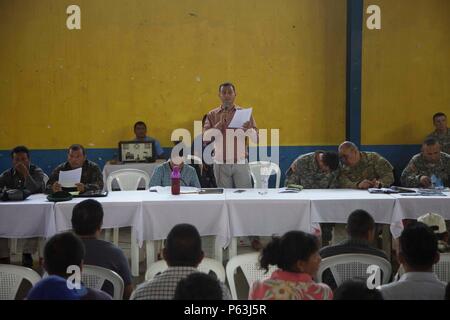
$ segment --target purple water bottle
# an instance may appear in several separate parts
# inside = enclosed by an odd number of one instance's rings
[[[178,166],[174,166],[172,171],[171,174],[171,191],[173,195],[179,195],[180,193],[180,182],[181,178],[180,169]]]

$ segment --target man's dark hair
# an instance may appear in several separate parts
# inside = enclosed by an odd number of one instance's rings
[[[270,265],[275,265],[282,270],[290,272],[295,272],[295,265],[299,260],[306,261],[310,258],[310,256],[319,250],[319,243],[317,237],[311,234],[296,230],[294,231],[290,231],[284,234],[281,238],[277,237],[273,238],[262,251],[259,259],[261,267],[267,271],[268,271]]]
[[[230,82],[226,82],[219,85],[219,93],[220,93],[222,88],[225,87],[232,87],[234,92],[236,92],[235,86],[231,83]]]
[[[166,244],[166,255],[167,263],[171,266],[185,266],[196,267],[200,261],[203,254],[201,247],[201,240],[199,232],[193,225],[187,224],[178,224],[172,228],[167,237]]]
[[[335,171],[338,168],[339,164],[339,156],[337,152],[332,152],[328,151],[323,153],[323,163],[329,167],[331,171]]]
[[[334,295],[334,300],[383,300],[382,294],[379,290],[375,289],[369,289],[367,286],[366,281],[360,280],[348,280],[343,283],[335,290]]]
[[[399,239],[400,252],[409,266],[414,269],[419,270],[426,270],[432,267],[435,262],[435,259],[438,252],[438,241],[436,236],[428,226],[420,222],[414,221],[407,225],[403,231]]]
[[[141,125],[145,127],[146,128],[147,128],[146,124],[142,121],[139,121],[135,123],[134,126],[134,131],[138,125]]]
[[[83,155],[86,156],[86,151],[84,147],[80,144],[73,144],[68,148],[68,152],[72,151],[76,151],[81,150]]]
[[[23,146],[17,146],[13,149],[12,150],[10,154],[12,159],[14,156],[14,154],[21,153],[26,153],[29,160],[30,156],[29,158],[29,149],[27,147]]]
[[[97,230],[101,228],[102,223],[104,214],[102,206],[98,201],[91,199],[87,199],[77,204],[73,209],[72,216],[71,220],[73,229],[77,235],[84,236],[94,235]]]
[[[70,275],[67,273],[67,268],[72,265],[81,266],[81,264],[85,254],[85,249],[82,241],[77,236],[70,232],[63,232],[55,235],[48,240],[44,249],[44,258],[46,271],[51,275],[58,275],[66,278]]]
[[[347,222],[347,232],[351,238],[362,238],[366,237],[369,231],[374,229],[375,223],[373,218],[366,210],[359,209],[352,212],[349,216]]]
[[[430,137],[428,138],[427,138],[423,141],[423,145],[430,146],[434,146],[434,145],[439,143],[439,142],[436,138]]]
[[[433,117],[433,123],[434,123],[437,117],[441,117],[442,116],[446,117],[446,114],[445,114],[441,112],[438,112],[434,114]]]
[[[214,277],[205,273],[199,272],[194,272],[185,278],[179,281],[176,288],[174,296],[174,300],[223,300],[222,290],[219,281]]]

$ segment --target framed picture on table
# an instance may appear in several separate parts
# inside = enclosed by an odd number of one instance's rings
[[[146,141],[142,142],[132,141],[120,141],[119,144],[119,159],[122,163],[143,162],[155,162],[156,158],[156,150],[154,141]]]

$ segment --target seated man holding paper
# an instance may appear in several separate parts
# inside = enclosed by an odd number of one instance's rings
[[[87,160],[86,152],[83,146],[79,144],[74,144],[69,147],[68,152],[68,161],[61,164],[54,169],[47,184],[46,191],[48,193],[57,192],[63,190],[63,188],[69,191],[77,190],[81,193],[86,191],[101,190],[103,189],[103,177],[99,166],[93,162]]]

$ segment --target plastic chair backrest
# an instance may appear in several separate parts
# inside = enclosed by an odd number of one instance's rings
[[[316,278],[318,283],[322,282],[324,270],[330,269],[337,286],[340,286],[344,281],[356,278],[365,280],[371,275],[367,268],[372,265],[378,266],[381,270],[382,280],[381,284],[387,284],[390,280],[392,271],[392,267],[389,261],[383,258],[374,255],[362,254],[341,254],[322,259]]]
[[[23,280],[26,280],[30,282],[33,287],[41,278],[39,274],[33,270],[25,267],[7,264],[0,264],[0,300],[14,300],[17,294],[19,287]]]
[[[448,282],[450,282],[450,253],[441,253],[439,262],[433,266],[433,271],[441,281]]]
[[[124,283],[122,278],[115,272],[111,270],[102,267],[90,265],[83,265],[82,275],[81,276],[83,284],[88,288],[100,290],[104,286],[105,281],[109,281],[113,286],[114,293],[112,298],[115,300],[122,300],[123,296],[124,288]]]
[[[229,260],[226,266],[226,273],[233,301],[238,299],[234,275],[238,268],[241,269],[245,277],[250,288],[255,280],[263,280],[268,278],[272,275],[270,274],[278,268],[275,266],[270,266],[268,273],[263,269],[260,268],[259,259],[259,252],[251,253],[234,256]]]
[[[225,282],[226,278],[225,270],[223,266],[219,261],[209,258],[204,258],[200,264],[197,269],[201,272],[209,274],[212,272],[217,276],[217,279],[223,283]],[[148,281],[154,278],[158,274],[166,270],[168,266],[165,260],[160,260],[150,265],[146,272],[145,276],[145,280]]]
[[[108,177],[106,183],[107,189],[110,193],[112,190],[112,186],[113,180],[117,180],[116,181],[121,191],[126,191],[137,190],[141,181],[144,180],[146,188],[148,188],[150,180],[149,174],[144,171],[136,169],[121,169],[110,173]]]
[[[255,161],[249,163],[250,171],[252,178],[254,182],[254,188],[261,188],[261,167],[263,166],[267,166],[268,168],[268,172],[270,169],[270,175],[275,174],[276,176],[276,183],[275,188],[279,188],[280,186],[281,174],[281,170],[279,166],[275,163],[266,161]]]

